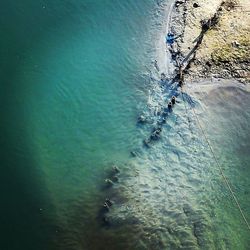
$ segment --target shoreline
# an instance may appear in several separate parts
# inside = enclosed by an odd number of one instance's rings
[[[248,23],[250,23],[250,16],[248,10],[250,11],[250,4],[245,0],[212,0],[212,4],[206,0],[197,2],[193,0],[189,1],[184,0],[182,1],[175,1],[175,4],[169,31],[177,37],[173,45],[167,47],[171,54],[175,67],[178,73],[178,67],[182,65],[186,81],[197,81],[210,78],[223,79],[233,79],[245,84],[250,83],[250,29]]]
[[[217,208],[211,200],[218,196],[211,187],[206,185],[209,178],[204,180],[200,177],[205,175],[215,179],[219,177],[215,169],[208,169],[211,156],[198,134],[199,128],[193,125],[195,120],[187,113],[187,106],[180,100],[176,106],[176,112],[169,116],[167,123],[161,131],[161,137],[168,140],[164,143],[157,143],[153,142],[152,147],[144,144],[140,149],[131,149],[131,160],[126,165],[111,169],[105,181],[107,187],[103,190],[104,194],[103,203],[97,215],[100,230],[105,230],[104,238],[108,239],[115,233],[117,238],[121,238],[125,235],[131,239],[126,243],[132,248],[143,246],[156,249],[167,248],[176,249],[180,247],[194,249],[205,248],[213,245],[217,246],[217,235],[211,234],[219,220],[213,220],[210,216]],[[184,60],[189,50],[184,51],[184,45],[188,44],[184,42],[186,22],[182,27],[183,36],[179,38],[175,44],[180,54],[175,60],[171,59],[169,48],[164,42],[159,42],[166,51],[162,56],[168,58],[165,62],[167,78],[163,80],[159,78],[162,66],[160,61],[160,69],[156,60],[154,67],[155,78],[150,79],[155,88],[149,96],[153,99],[152,104],[147,103],[146,121],[143,120],[141,126],[146,136],[157,127],[164,125],[158,123],[170,94],[173,90],[170,83],[174,83],[175,87],[179,89],[178,81],[181,79],[178,75],[178,63]],[[195,66],[189,64],[189,60],[185,61],[190,67],[183,70],[185,77],[185,85],[195,98],[199,112],[201,112],[200,100],[203,96],[203,91],[212,92],[219,87],[239,86],[241,89],[249,86],[245,86],[235,79],[224,80],[220,82],[220,78],[212,78],[212,84],[202,77],[194,77],[191,71]],[[177,17],[183,21],[183,12],[179,11],[174,6],[175,10],[167,15],[169,22],[164,31],[173,30],[177,24]],[[204,195],[204,188],[210,194],[202,198],[206,200],[206,205],[199,200],[199,194]],[[171,9],[171,5],[176,5],[176,1],[170,1],[167,9]],[[159,84],[166,85],[168,91],[163,92],[163,88]],[[203,162],[207,168],[200,168],[199,162]],[[202,30],[200,25],[197,31],[198,38]],[[147,118],[150,114],[154,118],[148,123]],[[137,235],[141,236],[139,243],[134,239]],[[190,79],[197,81],[197,84],[191,84]],[[202,87],[199,94],[196,87]],[[195,52],[201,49],[200,43]],[[211,11],[210,19],[215,14]],[[177,126],[180,131],[173,129]],[[204,153],[198,155],[199,150]],[[208,103],[212,97],[207,98]],[[121,169],[121,174],[116,170]],[[219,186],[219,180],[215,184]],[[174,35],[179,35],[176,31]]]

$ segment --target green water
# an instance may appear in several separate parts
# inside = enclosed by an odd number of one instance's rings
[[[57,241],[55,233],[70,227],[73,219],[77,219],[80,212],[88,217],[84,207],[87,199],[95,200],[95,195],[99,192],[104,176],[104,170],[114,162],[126,161],[132,147],[139,143],[139,134],[135,126],[138,101],[144,98],[136,86],[144,85],[138,72],[145,70],[145,46],[143,42],[146,38],[150,23],[148,19],[155,5],[153,1],[126,1],[35,1],[21,1],[3,2],[1,9],[1,111],[2,115],[1,130],[2,178],[2,229],[5,235],[2,249],[44,249],[48,249],[48,242]]]
[[[1,241],[0,249],[21,249],[156,249],[178,249],[190,243],[194,249],[201,248],[193,235],[192,221],[187,221],[182,209],[187,207],[209,222],[201,237],[213,249],[246,249],[249,243],[248,232],[244,227],[237,210],[231,201],[217,171],[211,163],[211,156],[202,140],[196,123],[192,118],[191,131],[186,120],[183,101],[163,130],[164,139],[151,150],[145,150],[142,146],[142,140],[150,134],[152,124],[141,127],[136,126],[137,115],[143,110],[147,111],[153,98],[153,105],[167,97],[155,86],[152,76],[158,78],[152,63],[158,56],[155,46],[165,30],[163,20],[168,1],[161,5],[153,0],[123,1],[107,0],[87,1],[26,1],[3,1],[0,13],[1,40],[0,45],[1,65],[0,69],[1,145]],[[249,219],[249,142],[244,139],[250,136],[248,126],[250,119],[248,111],[240,112],[241,102],[235,108],[227,105],[218,110],[202,99],[201,106],[208,113],[203,124],[212,124],[207,129],[225,167],[225,171],[237,191],[245,212]],[[99,210],[108,195],[116,201],[110,217],[119,223],[111,229],[103,228],[96,218]],[[115,162],[121,170],[120,179],[113,192],[103,189],[110,168]],[[138,160],[130,157],[130,150],[138,150],[142,153]],[[237,123],[233,127],[227,114],[233,114]],[[249,104],[249,95],[239,93],[241,97]],[[224,91],[220,98],[227,98],[231,92]],[[131,217],[141,223],[131,223]],[[233,102],[233,98],[228,98],[226,103]],[[153,97],[148,101],[149,90]],[[117,193],[124,198],[116,198]],[[220,123],[214,122],[221,117]]]

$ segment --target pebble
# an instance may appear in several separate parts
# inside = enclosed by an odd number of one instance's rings
[[[233,41],[232,44],[232,46],[238,48],[240,45],[241,44],[237,41]]]
[[[196,8],[200,7],[200,5],[196,3],[195,4],[194,2],[193,7]]]

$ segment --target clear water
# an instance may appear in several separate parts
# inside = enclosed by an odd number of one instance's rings
[[[143,147],[142,140],[148,137],[156,120],[155,111],[164,104],[170,93],[169,88],[164,93],[158,83],[159,75],[152,63],[157,58],[161,70],[165,69],[163,40],[167,11],[170,2],[151,1],[77,1],[26,1],[15,1],[3,3],[0,16],[1,34],[1,78],[0,93],[2,121],[0,125],[2,170],[1,191],[1,235],[4,235],[1,248],[6,249],[197,249],[246,249],[249,244],[248,233],[225,187],[190,109],[181,99],[164,127],[161,141],[148,150]],[[246,138],[249,134],[249,93],[235,88],[226,88],[222,91],[194,90],[191,95],[218,155],[246,213],[249,218],[249,142]],[[111,227],[104,227],[97,218],[101,207],[107,196],[116,202],[107,216],[111,223]],[[108,177],[113,163],[120,167],[119,182],[107,190],[104,180]],[[144,112],[153,122],[142,127],[136,125],[137,115]],[[137,150],[139,157],[134,158],[129,155],[131,150]],[[239,97],[237,105],[233,105],[235,91]],[[220,108],[215,108],[213,102],[220,103]],[[229,116],[234,118],[233,123]]]
[[[249,159],[248,152],[249,144],[247,139],[249,118],[249,110],[241,105],[248,107],[249,103],[249,90],[243,86],[229,81],[220,83],[207,81],[199,84],[188,84],[184,89],[184,96],[179,95],[176,107],[163,127],[163,139],[148,149],[144,149],[125,171],[126,177],[121,181],[112,194],[115,204],[108,216],[112,224],[121,229],[120,225],[126,225],[131,233],[129,248],[134,249],[247,249],[249,244],[249,230],[243,220],[240,213],[227,188],[196,119],[191,107],[193,107],[221,165],[235,193],[248,220],[249,220],[249,200],[248,196],[249,184]],[[155,88],[155,92],[149,104],[149,116],[153,117],[156,102],[154,98],[158,100],[159,106],[165,104],[170,90],[165,91]],[[144,136],[149,136],[151,124]],[[115,228],[114,232],[124,234]],[[159,101],[160,92],[163,101]],[[140,242],[137,241],[139,235]]]

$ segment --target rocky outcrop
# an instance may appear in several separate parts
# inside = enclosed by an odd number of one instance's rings
[[[186,61],[190,60],[190,64],[186,76],[189,79],[195,79],[207,77],[226,78],[236,78],[240,81],[245,83],[250,82],[250,26],[249,28],[250,18],[249,14],[250,6],[250,2],[246,0],[227,0],[223,1],[219,0],[204,0],[197,2],[193,0],[176,4],[176,10],[173,16],[172,31],[177,35],[181,36],[175,40],[180,53],[179,62],[185,58],[190,57]],[[207,28],[206,24],[211,24]]]

